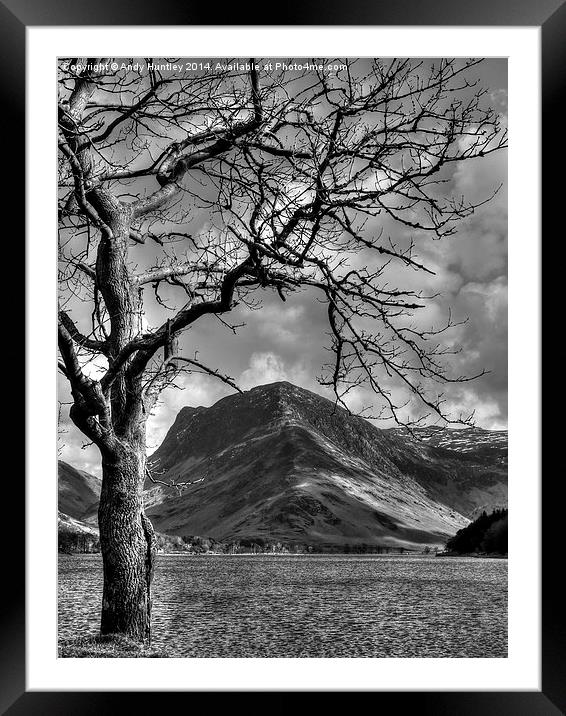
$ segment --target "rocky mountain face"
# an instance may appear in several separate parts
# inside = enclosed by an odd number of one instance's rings
[[[381,430],[318,395],[287,383],[274,383],[222,399],[209,408],[183,407],[161,446],[150,458],[150,467],[157,478],[166,482],[199,480],[181,493],[147,483],[147,512],[159,531],[175,535],[205,535],[220,540],[258,539],[341,547],[363,543],[393,548],[442,543],[468,522],[468,516],[480,506],[507,504],[507,433],[478,430],[421,430],[410,434],[402,430]]]

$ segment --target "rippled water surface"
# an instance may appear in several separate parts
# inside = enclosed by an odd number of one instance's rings
[[[160,555],[154,585],[153,646],[165,648],[169,656],[188,657],[507,657],[507,560],[491,559],[329,555],[267,555],[245,556],[239,555],[175,556]],[[97,631],[100,615],[102,568],[100,555],[59,555],[59,632],[61,639]]]

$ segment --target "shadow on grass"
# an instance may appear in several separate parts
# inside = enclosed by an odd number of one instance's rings
[[[121,634],[109,634],[102,636],[86,636],[61,641],[59,645],[58,656],[62,658],[165,658],[165,654],[157,649],[143,645]]]

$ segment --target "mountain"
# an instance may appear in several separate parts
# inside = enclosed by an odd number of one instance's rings
[[[484,511],[490,512],[494,510],[507,508],[508,434],[506,430],[493,431],[472,427],[455,429],[428,427],[412,429],[412,436],[417,443],[429,445],[441,449],[445,457],[449,460],[455,456],[460,464],[468,463],[472,469],[471,484],[467,483],[468,492],[463,492],[460,499],[456,498],[453,504],[469,519],[473,520]],[[408,431],[404,427],[390,430],[393,435],[408,437]],[[464,481],[469,473],[469,469],[463,471]],[[452,505],[452,499],[444,495],[448,500]],[[486,500],[480,500],[483,494]]]
[[[285,382],[256,387],[249,391],[224,398],[210,407],[184,407],[160,446],[150,459],[150,469],[164,481],[201,480],[181,493],[147,483],[151,497],[146,509],[157,529],[172,535],[204,535],[220,540],[279,540],[284,543],[339,547],[366,544],[385,547],[410,547],[427,544],[440,544],[468,523],[467,515],[481,505],[507,503],[506,433],[490,439],[487,430],[464,435],[464,430],[423,433],[380,429],[316,394]]]
[[[64,461],[58,461],[58,507],[60,512],[76,520],[81,520],[97,509],[101,488],[101,480],[86,472],[76,469]]]

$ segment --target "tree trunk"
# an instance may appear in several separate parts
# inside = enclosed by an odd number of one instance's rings
[[[117,633],[124,634],[144,643],[151,643],[151,588],[156,550],[154,530],[143,509],[143,486],[145,474],[145,450],[140,447],[128,447],[103,457],[103,480],[98,515],[104,576],[101,628],[101,634]]]

